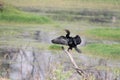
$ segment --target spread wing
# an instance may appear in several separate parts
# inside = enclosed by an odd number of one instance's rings
[[[64,36],[59,36],[61,37],[57,37],[56,39],[51,40],[51,42],[55,44],[68,45],[68,39]]]

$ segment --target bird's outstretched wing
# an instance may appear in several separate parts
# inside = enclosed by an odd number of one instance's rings
[[[55,44],[68,45],[68,39],[64,36],[59,36],[61,37],[57,37],[56,39],[51,40],[51,42]]]

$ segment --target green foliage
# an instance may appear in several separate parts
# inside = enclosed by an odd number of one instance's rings
[[[62,66],[59,66],[58,69],[57,68],[54,72],[54,74],[56,78],[55,80],[66,80],[68,77],[69,79],[69,77],[71,74],[72,73],[68,71],[66,72],[64,71]]]
[[[119,76],[120,74],[120,68],[119,67],[117,68],[112,69],[113,73],[117,76]]]
[[[3,12],[0,12],[0,21],[7,22],[12,22],[25,23],[37,23],[41,24],[46,23],[51,23],[51,20],[48,18],[44,16],[41,16],[33,14],[26,13],[19,10],[13,7],[7,5],[6,7],[5,5]]]
[[[88,29],[87,34],[95,38],[101,39],[105,39],[110,40],[110,39],[114,40],[118,40],[119,42],[120,38],[120,28],[104,28],[100,29],[102,28],[98,28],[96,29],[89,30]]]
[[[62,47],[56,44],[52,45],[51,46],[50,44],[49,49],[56,50],[60,50],[61,48]]]
[[[93,54],[99,56],[97,55],[102,56],[108,58],[112,58],[116,59],[114,58],[119,59],[120,57],[120,44],[115,44],[111,45],[105,44],[88,44],[85,48],[84,46],[84,51],[88,53]]]

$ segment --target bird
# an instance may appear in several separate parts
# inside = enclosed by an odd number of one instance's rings
[[[51,42],[55,44],[59,44],[69,46],[68,49],[68,51],[73,49],[74,48],[78,53],[82,53],[81,52],[77,47],[77,44],[78,46],[81,42],[81,39],[79,35],[74,36],[76,37],[71,37],[70,35],[70,31],[67,29],[65,29],[65,32],[68,33],[64,36],[60,36],[56,38],[51,40]]]

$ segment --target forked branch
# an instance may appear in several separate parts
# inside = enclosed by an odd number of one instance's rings
[[[84,71],[78,67],[78,66],[72,56],[71,53],[64,49],[64,47],[62,47],[63,51],[67,54],[70,59],[70,60],[78,74],[83,77],[84,75]]]

